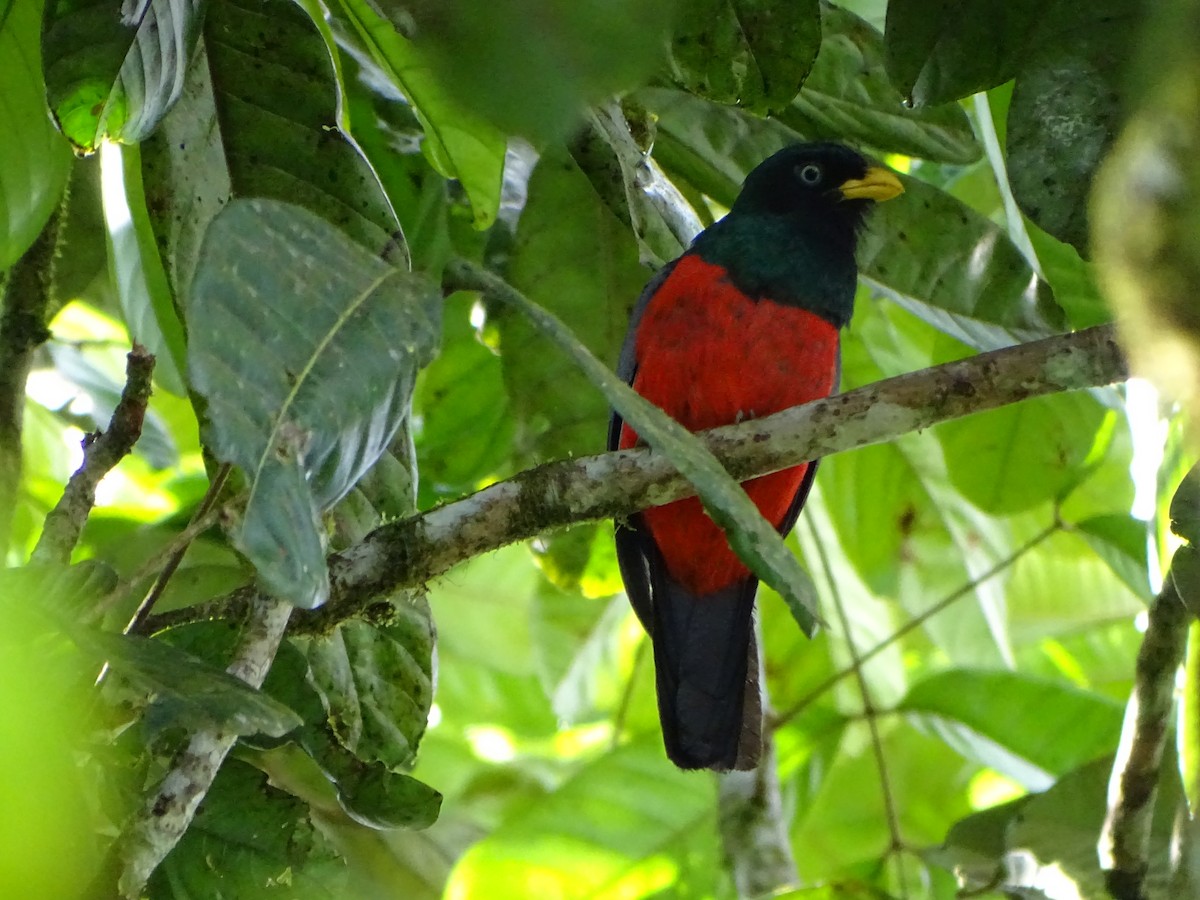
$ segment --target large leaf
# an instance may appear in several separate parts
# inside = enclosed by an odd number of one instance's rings
[[[878,149],[942,162],[962,164],[978,159],[980,151],[963,108],[953,103],[918,108],[906,103],[888,79],[884,63],[883,37],[872,25],[847,10],[827,4],[822,9],[823,36],[821,50],[802,91],[788,107],[777,112],[778,119],[808,139],[846,140],[864,143]]]
[[[712,865],[718,855],[713,818],[713,783],[664,765],[657,740],[631,744],[601,757],[536,804],[518,810],[462,857],[451,875],[447,896],[524,900],[531,897],[581,898],[648,895],[678,883],[712,883]]]
[[[1121,732],[1122,710],[1119,704],[1070,686],[1011,672],[958,669],[939,672],[914,685],[897,709],[916,715],[962,753],[1035,787],[1048,787],[1050,776],[1059,776],[1082,764],[1114,752]]]
[[[1008,81],[1016,74],[1018,63],[1048,5],[1038,0],[1014,0],[1008,3],[992,0],[893,0],[888,5],[885,37],[888,70],[895,85],[914,105],[936,104],[959,99]]]
[[[780,112],[796,95],[814,63],[821,40],[820,0],[683,0],[671,42],[671,61],[674,78],[689,91],[717,102],[735,104],[758,113]]]
[[[423,598],[418,602],[398,602],[393,623],[378,628],[361,622],[348,622],[327,636],[300,640],[309,661],[311,682],[320,695],[332,730],[338,741],[362,761],[383,763],[389,770],[412,765],[425,728],[432,699],[434,632],[428,604]]]
[[[70,149],[56,133],[45,115],[45,101],[38,44],[39,22],[37,2],[16,2],[0,6],[0,83],[4,86],[0,96],[0,121],[6,125],[6,139],[0,143],[0,271],[7,270],[33,242],[59,201],[71,167]]]
[[[238,464],[249,476],[250,494],[236,543],[252,559],[267,590],[302,606],[319,605],[327,595],[328,585],[317,515],[348,491],[385,449],[408,410],[416,369],[430,359],[437,337],[440,304],[438,294],[422,280],[387,265],[310,212],[274,201],[234,201],[212,222],[202,249],[190,308],[190,373],[195,389],[207,399],[208,439],[217,457]]]
[[[176,900],[199,896],[251,897],[266,900],[329,900],[334,897],[359,896],[353,875],[335,852],[334,847],[310,819],[309,806],[271,786],[264,775],[238,759],[225,761],[189,829],[150,879],[148,896]]]
[[[944,192],[916,179],[903,178],[906,194],[894,202],[884,203],[874,212],[859,245],[859,272],[869,285],[941,330],[981,350],[992,349],[1057,333],[1066,323],[1048,285],[1040,279],[1002,229]]]
[[[186,311],[189,288],[205,229],[230,196],[270,198],[300,205],[328,221],[372,251],[402,259],[405,249],[394,214],[369,165],[350,141],[338,130],[338,90],[325,41],[306,14],[289,0],[209,0],[205,18],[203,51],[189,69],[181,100],[143,151],[146,201],[177,301]]]
[[[47,99],[60,130],[80,150],[91,153],[106,139],[134,143],[147,138],[180,95],[188,65],[198,37],[203,5],[202,0],[148,0],[116,6],[106,0],[47,0],[42,46],[46,65]]]
[[[365,0],[340,0],[346,17],[356,30],[358,38],[380,74],[407,98],[423,127],[425,136],[422,149],[439,174],[460,181],[470,201],[476,227],[482,229],[491,225],[499,208],[506,144],[504,134],[495,127],[456,102],[434,75],[411,41],[401,36],[389,22],[381,18]]]
[[[78,645],[101,661],[105,661],[136,688],[152,695],[155,703],[150,717],[157,728],[180,727],[191,729],[208,728],[240,735],[261,734],[279,737],[298,727],[302,722],[295,712],[236,677],[220,670],[187,653],[159,641],[135,636],[78,630],[71,635]]]

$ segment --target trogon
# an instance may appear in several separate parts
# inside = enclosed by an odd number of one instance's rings
[[[766,415],[825,396],[836,390],[839,373],[839,331],[851,319],[857,276],[856,237],[872,204],[903,192],[897,176],[843,145],[807,142],[782,149],[751,171],[728,215],[699,234],[688,249],[653,277],[635,306],[617,370],[636,390],[690,430],[697,431]],[[616,550],[627,594],[653,645],[659,711],[667,756],[682,769],[753,769],[760,755],[762,718],[752,620],[757,582],[695,497],[643,511],[616,525]],[[815,461],[745,482],[743,486],[762,514],[784,535],[793,527],[818,468]],[[609,450],[638,445],[637,432],[614,413],[610,426]]]

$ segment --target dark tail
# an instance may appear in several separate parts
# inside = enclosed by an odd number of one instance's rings
[[[715,593],[699,597],[690,594],[664,574],[654,584],[653,640],[659,709],[667,755],[678,766],[685,769],[753,769],[761,753],[761,702],[759,690],[757,653],[752,624],[756,579],[747,579]]]

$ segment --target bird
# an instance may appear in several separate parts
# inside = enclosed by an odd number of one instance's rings
[[[698,234],[684,253],[657,271],[635,303],[616,371],[636,391],[693,432],[760,417],[834,393],[840,376],[840,331],[851,319],[857,282],[856,241],[871,206],[904,192],[893,171],[836,142],[789,144],[751,170],[727,215]],[[667,757],[681,769],[755,769],[761,755],[762,717],[753,618],[757,581],[695,497],[691,497],[641,511],[615,523],[615,547],[628,599],[652,642],[659,713]],[[785,536],[793,527],[811,488],[818,464],[815,460],[742,484],[761,513]],[[610,420],[608,449],[626,449],[642,443],[636,431],[614,411]]]

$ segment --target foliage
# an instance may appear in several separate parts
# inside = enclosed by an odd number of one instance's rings
[[[613,366],[632,305],[652,270],[730,206],[747,171],[793,140],[848,140],[902,172],[906,195],[878,209],[860,243],[861,286],[841,357],[843,389],[1111,320],[1089,257],[1119,293],[1134,359],[1161,355],[1155,310],[1195,344],[1193,317],[1171,306],[1174,274],[1200,259],[1197,161],[1161,137],[1194,138],[1196,44],[1162,36],[1197,12],[1196,0],[1173,0],[1144,29],[1138,0],[1100,2],[691,0],[657,3],[322,0],[0,0],[0,297],[0,543],[5,553],[0,673],[3,844],[0,895],[111,897],[131,848],[120,835],[139,819],[191,733],[241,735],[187,831],[140,893],[153,897],[736,897],[786,886],[794,897],[1100,897],[1105,881],[1094,854],[1141,638],[1134,622],[1167,580],[1194,612],[1194,484],[1174,493],[1194,459],[1179,415],[1143,383],[1039,398],[826,458],[788,554],[734,531],[783,590],[759,591],[775,760],[756,785],[674,770],[661,752],[647,644],[621,593],[608,523],[590,522],[472,558],[425,588],[394,589],[363,539],[375,529],[508,478],[537,479],[536,462],[600,452],[615,386],[576,362],[588,353]],[[39,547],[43,525],[90,441],[121,405],[124,355],[134,341],[156,354],[155,389],[134,452],[104,479],[77,546]],[[1177,755],[1168,753],[1148,840],[1151,898],[1200,877],[1167,857],[1176,809],[1197,804],[1197,629],[1193,626]],[[245,650],[256,588],[298,607],[260,690],[224,671]],[[542,308],[433,287],[465,270],[491,272]],[[350,569],[385,583],[349,618],[324,603]],[[784,848],[775,881],[749,889],[746,872],[770,831]],[[730,485],[669,443],[665,451],[713,495]],[[1125,247],[1121,213],[1147,205],[1138,234],[1169,237]],[[1143,318],[1138,278],[1147,257],[1165,261]],[[734,798],[745,788],[763,805],[749,826]],[[1101,180],[1094,177],[1126,120],[1133,123]],[[1161,78],[1149,68],[1154,40],[1171,50]],[[804,636],[813,597],[825,628]]]

